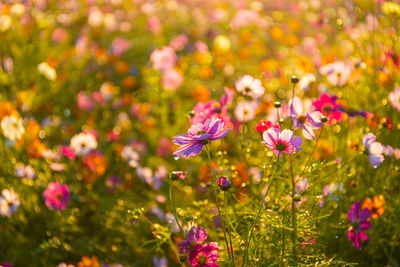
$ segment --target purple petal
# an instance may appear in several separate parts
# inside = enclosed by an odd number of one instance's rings
[[[176,158],[183,157],[187,158],[198,154],[202,151],[203,145],[204,145],[203,142],[195,142],[191,143],[184,145],[177,150],[173,153],[176,157]]]
[[[193,139],[197,141],[201,141],[209,139],[211,136],[212,138],[212,134],[204,133],[206,134],[202,134],[199,136],[193,136]]]
[[[173,143],[179,145],[187,144],[193,142],[194,139],[190,136],[184,135],[176,135],[178,136],[174,136],[174,138]]]
[[[224,130],[219,132],[212,137],[208,139],[210,140],[213,141],[211,140],[216,140],[224,137],[230,130],[231,129],[226,129]]]
[[[292,139],[291,142],[292,146],[296,148],[296,150],[297,150],[301,149],[299,148],[302,143],[302,138],[300,137],[296,137]]]

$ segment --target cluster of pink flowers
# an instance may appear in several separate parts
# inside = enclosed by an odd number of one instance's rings
[[[205,103],[199,102],[194,106],[193,111],[193,117],[191,117],[190,122],[191,124],[202,123],[208,118],[215,117],[219,118],[227,125],[231,124],[231,119],[228,113],[228,106],[232,103],[234,95],[234,91],[226,87],[224,89],[225,93],[220,99],[219,101],[211,100]]]
[[[179,249],[178,252],[183,255],[188,255],[189,262],[191,263],[193,267],[203,266],[204,267],[216,267],[220,265],[217,262],[219,258],[218,250],[220,249],[217,242],[212,242],[203,244],[207,238],[207,231],[200,226],[198,228],[194,227],[190,230],[187,239],[178,244]]]

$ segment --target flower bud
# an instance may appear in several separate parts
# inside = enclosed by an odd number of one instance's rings
[[[171,172],[170,176],[172,180],[182,180],[186,178],[187,176],[187,172],[178,171],[174,171],[172,172]]]
[[[296,76],[292,76],[291,79],[291,81],[293,84],[297,84],[299,82],[299,78]]]
[[[179,258],[182,263],[186,261],[188,257],[186,256],[188,255],[182,254],[184,255],[180,255]]]
[[[226,191],[228,191],[230,189],[231,185],[231,183],[226,177],[222,176],[218,178],[217,183],[221,190]]]
[[[274,107],[277,108],[281,108],[282,106],[282,104],[278,101],[274,103]]]

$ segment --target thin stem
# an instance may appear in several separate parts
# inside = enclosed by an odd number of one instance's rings
[[[296,83],[293,83],[292,92],[292,99],[294,99],[295,95],[295,91]]]
[[[233,246],[232,243],[231,234],[229,228],[229,223],[227,223],[228,231],[227,230],[228,234],[229,240],[231,252],[232,258],[234,258]],[[227,199],[226,194],[228,193],[224,192],[224,211],[225,209],[224,213],[226,216],[227,212]]]
[[[234,261],[231,255],[227,237],[226,235],[225,228],[219,202],[217,192],[215,192],[215,196],[218,213],[219,218],[221,223],[221,226],[223,231],[225,242],[228,252],[229,257],[231,261],[232,266],[235,266]],[[211,155],[208,147],[206,144],[206,149],[209,162],[210,174],[212,182],[212,184],[216,187],[217,187],[216,182],[213,178],[212,175],[212,164]]]
[[[174,207],[174,204],[172,194],[173,181],[172,179],[170,184],[169,191],[169,198],[172,211],[173,214],[176,222],[180,230],[185,238],[186,238],[186,233],[181,226],[179,222],[178,216]]]
[[[292,256],[295,258],[293,259],[294,265],[292,266],[297,266],[297,254],[296,247],[297,233],[296,216],[295,193],[296,195],[295,180],[293,169],[292,156],[292,154],[291,153],[289,158],[290,162],[291,181],[292,187],[292,203],[291,207],[292,215],[292,224],[293,230],[292,235],[293,251]]]
[[[271,174],[271,181],[266,191],[263,196],[259,206],[258,211],[254,220],[252,224],[251,229],[250,235],[247,241],[244,258],[241,267],[245,266],[248,256],[248,251],[253,233],[256,222],[257,222],[260,215],[261,210],[264,203],[264,201],[268,193],[270,188],[273,181],[274,175],[277,168],[280,156],[279,154],[278,157],[272,173]]]
[[[300,175],[300,177],[303,175],[307,168],[309,162],[314,153],[317,146],[319,140],[322,135],[324,127],[324,125],[322,125],[321,130],[316,140],[316,142],[312,151],[307,160],[305,166],[304,164],[304,168]]]

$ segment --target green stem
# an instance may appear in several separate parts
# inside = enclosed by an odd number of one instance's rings
[[[290,160],[291,184],[292,184],[292,203],[291,207],[292,215],[292,224],[293,230],[292,234],[293,252],[292,254],[293,258],[293,266],[297,266],[297,258],[296,243],[297,237],[296,214],[295,195],[296,193],[294,172],[293,171],[292,155],[291,153],[289,158]]]
[[[219,218],[221,223],[221,226],[223,231],[225,242],[228,252],[229,257],[231,261],[232,266],[235,266],[234,261],[231,255],[227,237],[226,235],[225,226],[224,224],[220,206],[219,202],[218,197],[217,191],[215,191],[215,196],[218,213]],[[217,187],[215,179],[213,179],[212,174],[212,164],[211,155],[208,147],[206,144],[206,149],[209,162],[210,174],[213,186],[216,188]]]
[[[280,157],[280,155],[278,155],[278,157],[272,173],[271,174],[271,181],[266,191],[263,196],[259,206],[258,211],[254,220],[252,224],[251,229],[250,235],[246,243],[247,243],[246,247],[243,261],[241,267],[245,266],[248,256],[248,250],[250,245],[251,239],[253,235],[255,225],[258,220],[265,199],[271,187],[273,180],[275,172],[277,168]]]
[[[173,181],[172,179],[170,184],[169,191],[169,198],[172,211],[173,214],[176,222],[180,230],[185,238],[186,238],[186,233],[181,226],[179,222],[178,216],[174,207],[173,197],[172,196]]]
[[[230,246],[231,254],[233,259],[234,259],[234,255],[232,242],[231,235],[229,228],[229,223],[227,223],[228,230],[228,234]],[[226,192],[224,192],[224,211],[225,209],[224,213],[226,216],[227,212],[227,207]]]
[[[322,135],[324,127],[324,125],[322,125],[321,130],[316,140],[316,142],[312,151],[307,160],[305,166],[304,164],[304,168],[300,175],[301,178],[302,176],[306,170],[309,162],[314,153],[317,146],[319,140]]]

